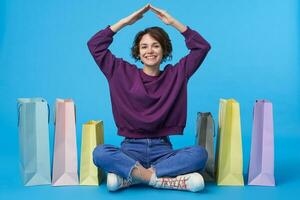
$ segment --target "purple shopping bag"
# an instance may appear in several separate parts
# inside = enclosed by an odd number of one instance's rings
[[[248,185],[275,186],[274,169],[274,139],[273,118],[272,103],[268,101],[264,100],[257,100],[254,107],[254,114],[252,134],[251,151],[249,167],[248,180]]]

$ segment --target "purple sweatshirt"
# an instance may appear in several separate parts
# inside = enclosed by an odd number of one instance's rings
[[[164,69],[158,76],[151,76],[144,73],[142,69],[133,64],[129,63],[121,58],[118,58],[108,49],[113,40],[114,33],[109,26],[94,35],[88,42],[88,47],[98,66],[108,80],[112,104],[112,108],[113,114],[119,135],[131,138],[137,138],[158,137],[177,134],[182,135],[186,124],[187,106],[187,84],[189,79],[198,68],[205,58],[210,48],[209,43],[195,31],[188,27],[186,31],[181,34],[185,37],[186,46],[190,50],[189,54],[182,58],[175,65],[167,64]]]

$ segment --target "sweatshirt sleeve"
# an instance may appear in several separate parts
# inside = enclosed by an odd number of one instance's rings
[[[115,33],[110,28],[108,25],[105,29],[101,30],[94,35],[87,43],[89,50],[100,69],[104,74],[108,80],[112,77],[113,74],[117,67],[121,66],[124,62],[123,59],[115,57],[108,48],[113,41],[113,37]]]
[[[180,73],[184,73],[188,80],[190,78],[199,67],[204,60],[211,47],[209,43],[197,32],[187,27],[187,30],[182,33],[182,34],[185,38],[185,42],[187,47],[190,51],[189,54],[182,58],[180,60],[176,65],[175,63],[175,67],[177,67],[180,72]]]

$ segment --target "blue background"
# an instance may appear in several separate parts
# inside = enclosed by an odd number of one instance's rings
[[[280,199],[285,198],[296,199],[299,194],[300,178],[299,171],[300,161],[299,150],[300,114],[300,65],[300,43],[299,38],[300,30],[300,3],[296,0],[236,0],[222,1],[218,0],[208,1],[179,0],[173,1],[104,1],[54,0],[50,1],[0,0],[0,118],[1,135],[0,144],[0,199],[29,198],[33,199],[48,198],[96,199],[125,198],[143,199],[164,198],[214,199],[227,198],[245,199],[262,198]],[[240,103],[244,161],[244,174],[246,180],[250,149],[252,122],[252,111],[255,99],[267,99],[273,102],[274,112],[275,144],[275,174],[277,183],[277,187],[257,187],[253,186],[237,187],[218,187],[213,184],[208,184],[204,192],[196,194],[185,192],[157,190],[146,187],[136,187],[116,193],[107,192],[105,183],[98,187],[85,187],[81,186],[65,187],[38,186],[24,187],[20,179],[19,165],[16,99],[20,97],[44,97],[49,102],[53,114],[53,108],[56,98],[73,98],[77,106],[77,136],[78,152],[80,152],[81,134],[82,124],[92,119],[100,119],[104,121],[105,143],[119,145],[122,138],[116,135],[116,127],[113,120],[108,85],[104,76],[97,67],[86,46],[88,39],[99,30],[118,21],[149,2],[167,11],[183,23],[200,32],[210,43],[212,48],[203,64],[190,80],[188,88],[188,116],[184,136],[171,136],[175,149],[191,145],[195,143],[196,117],[197,112],[211,111],[217,122],[218,104],[220,98],[234,98]],[[130,48],[135,34],[146,27],[157,25],[163,27],[170,35],[174,50],[172,64],[188,53],[182,35],[172,27],[164,25],[153,13],[149,12],[135,24],[124,28],[114,37],[114,41],[110,48],[114,54],[131,62],[135,62],[130,56]],[[53,116],[52,114],[50,127],[51,156],[53,147]]]

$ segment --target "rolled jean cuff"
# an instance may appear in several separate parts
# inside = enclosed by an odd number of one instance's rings
[[[160,177],[158,173],[157,175],[157,170],[154,165],[149,166],[152,168],[156,177]]]
[[[133,165],[129,171],[128,175],[126,179],[129,181],[132,181],[132,176],[131,176],[133,169],[137,167],[137,166],[141,164],[137,161],[136,161],[134,165]]]

